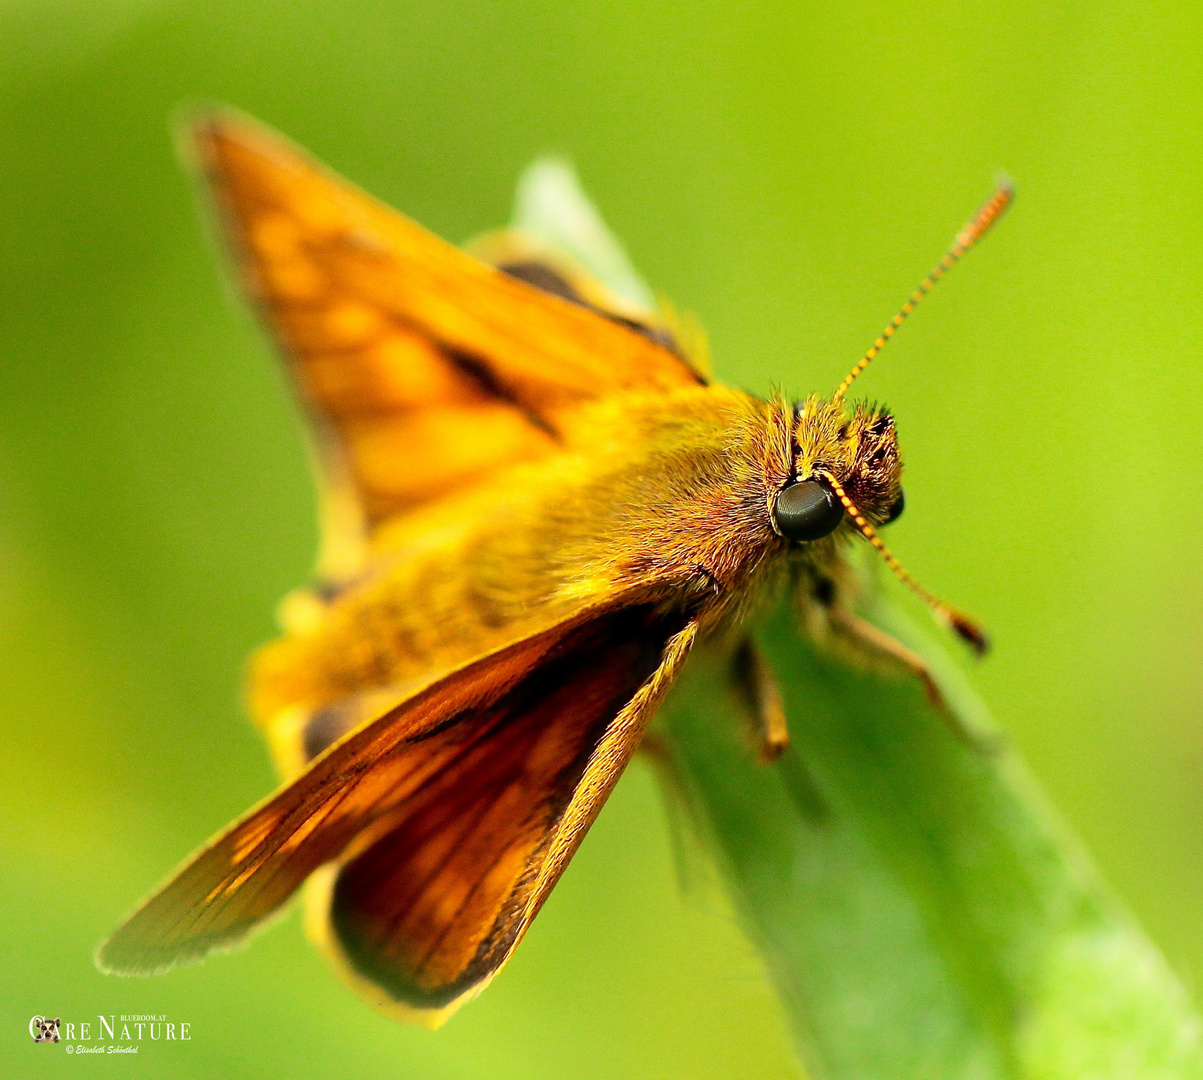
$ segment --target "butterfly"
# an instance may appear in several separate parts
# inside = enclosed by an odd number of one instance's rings
[[[846,391],[922,296],[981,237],[1011,201],[1010,188],[998,189],[832,397],[760,398],[712,381],[698,334],[632,287],[602,283],[565,249],[515,229],[491,235],[462,252],[343,181],[277,135],[238,115],[216,111],[192,124],[189,143],[239,278],[283,356],[311,430],[321,506],[322,544],[314,581],[281,604],[284,635],[253,658],[249,698],[286,783],[198,851],[99,948],[98,963],[107,971],[147,975],[240,943],[308,882],[308,928],[350,985],[404,1018],[434,1027],[485,987],[511,957],[617,782],[696,643],[721,639],[756,719],[756,738],[766,762],[783,752],[789,739],[775,678],[746,631],[757,610],[788,590],[806,626],[855,653],[908,669],[939,694],[919,657],[853,612],[852,545],[868,541],[944,622],[979,651],[986,641],[975,623],[913,582],[878,534],[904,507],[895,419],[880,407],[846,402]]]

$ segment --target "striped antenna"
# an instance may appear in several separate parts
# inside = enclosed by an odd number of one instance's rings
[[[941,600],[918,583],[886,546],[877,532],[855,505],[837,479],[830,472],[823,472],[823,477],[829,484],[858,530],[882,556],[886,563],[899,579],[925,603],[936,618],[968,643],[980,657],[990,648],[987,636],[974,620]]]
[[[990,199],[958,234],[948,251],[912,294],[869,349],[844,380],[833,396],[833,402],[840,401],[856,378],[876,356],[918,304],[962,257],[979,241],[1007,208],[1014,198],[1014,192],[1009,182],[1003,181]]]

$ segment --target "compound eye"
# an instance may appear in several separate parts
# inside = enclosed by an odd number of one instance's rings
[[[896,520],[902,514],[905,507],[905,498],[904,491],[900,488],[897,498],[890,506],[883,524],[888,524]]]
[[[837,528],[844,516],[844,508],[831,490],[819,481],[809,480],[787,486],[779,495],[773,513],[777,530],[788,539],[799,542],[812,541],[828,536]]]

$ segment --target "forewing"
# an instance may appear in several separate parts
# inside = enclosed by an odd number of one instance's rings
[[[593,398],[628,389],[665,390],[698,383],[698,376],[671,350],[628,326],[516,279],[460,251],[323,169],[285,141],[244,120],[217,113],[194,126],[196,155],[214,193],[222,225],[246,287],[288,360],[301,396],[316,425],[335,529],[344,548],[325,561],[348,563],[356,541],[375,524],[504,466],[555,451],[566,411]]]
[[[652,708],[692,638],[692,628],[680,628],[641,607],[595,613],[540,633],[443,677],[410,699],[336,743],[297,778],[216,838],[128,920],[99,951],[99,963],[110,971],[145,975],[235,944],[282,905],[311,873],[329,861],[350,856],[346,910],[358,966],[373,948],[383,953],[389,991],[407,1001],[400,989],[407,978],[432,1000],[445,1005],[446,987],[483,981],[505,960],[596,813],[635,745]],[[363,850],[392,835],[383,853],[403,867],[408,890],[391,911],[382,910],[383,895],[372,886],[372,860]]]

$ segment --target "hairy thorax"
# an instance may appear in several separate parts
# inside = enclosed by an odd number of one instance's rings
[[[738,616],[737,604],[747,604],[786,547],[770,525],[770,498],[791,476],[791,408],[719,386],[646,396],[625,396],[583,409],[566,424],[562,451],[543,460],[514,467],[382,528],[365,571],[324,600],[312,589],[292,598],[285,608],[286,635],[260,651],[252,665],[251,700],[254,713],[266,724],[285,707],[315,708],[375,688],[410,686],[531,633],[533,622],[550,626],[619,595],[697,611],[708,629]]]

